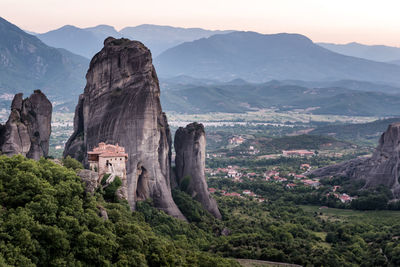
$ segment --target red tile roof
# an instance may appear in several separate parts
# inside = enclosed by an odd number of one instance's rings
[[[128,155],[125,151],[124,147],[122,147],[117,144],[116,145],[106,144],[103,142],[102,142],[98,144],[98,147],[96,147],[91,151],[88,152],[89,155],[97,155],[103,157],[128,157]]]

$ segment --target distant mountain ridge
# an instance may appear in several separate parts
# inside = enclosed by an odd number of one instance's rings
[[[375,146],[381,134],[386,130],[388,125],[393,123],[400,122],[400,118],[398,116],[397,118],[393,118],[377,120],[372,122],[364,123],[351,124],[331,125],[324,126],[318,127],[310,132],[310,134],[317,135],[322,135],[333,136],[339,140],[343,140],[352,141],[357,140],[362,142],[368,144]]]
[[[28,34],[19,28],[0,17],[0,89],[2,93],[14,94],[18,92],[29,94],[36,89],[40,89],[48,96],[54,98],[54,97],[73,98],[77,96],[84,85],[85,79],[84,74],[88,66],[89,61],[85,58],[74,54],[64,49],[57,49],[46,45],[36,37]]]
[[[67,25],[58,29],[41,34],[36,35],[39,39],[48,45],[54,47],[67,49],[67,50],[79,55],[83,56],[89,59],[93,57],[95,53],[101,50],[103,46],[103,40],[109,36],[120,37],[119,33],[112,27],[105,25],[101,25],[94,27],[83,29],[71,25]]]
[[[196,78],[213,79],[227,81],[238,78],[253,82],[263,82],[275,79],[280,80],[332,81],[346,79],[397,84],[400,85],[400,67],[392,64],[381,63],[358,58],[340,55],[315,44],[309,39],[303,35],[286,33],[266,35],[253,32],[231,32],[233,33],[215,35],[179,45],[165,51],[155,59],[155,65],[160,77],[169,77],[181,75],[187,75]]]
[[[319,88],[328,88],[332,87],[345,88],[353,90],[363,91],[378,92],[385,93],[400,94],[400,86],[394,86],[386,84],[376,83],[363,81],[349,80],[343,80],[323,82],[319,81],[316,82],[308,81],[288,80],[278,81],[282,84],[295,85],[306,87]]]
[[[154,58],[166,50],[182,43],[199,39],[209,37],[216,34],[223,34],[233,32],[232,30],[227,30],[223,31],[219,30],[208,30],[200,28],[187,28],[155,25],[147,24],[137,26],[133,27],[125,27],[119,32],[122,36],[126,37],[143,42],[145,45],[149,47]]]
[[[284,82],[274,81],[260,84],[244,83],[240,79],[236,85],[233,81],[223,84],[222,83],[211,85],[180,85],[179,89],[172,89],[164,90],[161,95],[161,100],[163,108],[168,111],[173,111],[183,113],[201,113],[216,112],[239,113],[250,111],[257,109],[272,108],[283,111],[306,110],[310,113],[315,114],[322,114],[358,116],[400,116],[400,94],[389,94],[346,89],[338,87],[314,88],[285,84]]]
[[[366,45],[355,42],[350,43],[346,44],[321,43],[316,43],[319,45],[334,52],[350,56],[362,58],[375,61],[384,62],[389,62],[400,59],[400,47],[394,47],[382,45]]]
[[[400,65],[400,60],[396,60],[388,62],[389,63],[393,64]]]
[[[66,25],[60,28],[44,33],[35,35],[45,43],[51,46],[66,49],[72,52],[91,59],[103,46],[103,41],[108,37],[120,38],[123,37],[140,41],[146,45],[151,50],[153,57],[170,48],[184,42],[191,41],[205,37],[208,37],[214,34],[228,33],[233,31],[206,30],[199,28],[184,28],[178,27],[145,24],[132,27],[126,27],[118,32],[114,27],[107,25],[99,25],[94,27],[80,28],[70,25]]]

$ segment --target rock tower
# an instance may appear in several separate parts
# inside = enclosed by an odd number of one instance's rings
[[[185,219],[172,199],[170,183],[171,170],[170,166],[171,148],[171,140],[170,131],[166,117],[161,108],[159,82],[153,65],[150,51],[141,42],[124,39],[115,39],[110,37],[105,40],[103,49],[92,58],[86,77],[87,81],[84,93],[80,95],[78,104],[75,111],[74,126],[74,132],[66,144],[64,156],[69,155],[81,161],[88,167],[87,152],[91,150],[101,142],[112,144],[119,144],[124,147],[128,157],[126,164],[127,170],[127,178],[123,186],[132,209],[134,209],[136,201],[145,199],[152,198],[156,207],[175,217]]]
[[[23,99],[23,94],[21,93],[15,95],[11,105],[11,113],[9,118],[5,125],[0,125],[0,151],[4,154],[10,156],[18,154],[37,160],[48,155],[49,145],[51,130],[52,104],[40,90],[36,90],[29,98]]]
[[[384,185],[390,188],[395,198],[400,199],[400,186],[399,182],[400,178],[400,122],[389,125],[387,130],[381,135],[378,146],[372,156],[368,158],[361,158],[355,159],[342,163],[315,170],[312,174],[319,177],[334,176],[344,176],[353,179],[358,179],[366,181],[364,188],[373,188],[379,185]]]
[[[209,193],[207,183],[205,177],[205,173],[206,141],[204,127],[202,124],[195,123],[191,123],[184,128],[180,127],[176,132],[174,140],[174,145],[176,153],[175,163],[176,163],[176,185],[182,185],[182,183],[187,183],[186,188],[181,188],[191,195],[195,199],[201,203],[205,209],[209,211],[213,216],[220,219],[221,215],[216,202]]]

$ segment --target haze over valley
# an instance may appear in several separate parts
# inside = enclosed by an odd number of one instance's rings
[[[119,31],[107,25],[84,28],[67,25],[61,28],[33,36],[2,19],[2,33],[5,37],[12,34],[15,42],[3,41],[2,48],[3,67],[13,66],[5,70],[1,84],[3,99],[19,90],[27,93],[36,88],[41,88],[55,104],[56,110],[73,111],[79,94],[84,86],[84,74],[91,57],[102,47],[104,39],[110,36],[138,39],[150,48],[161,84],[162,101],[168,111],[191,113],[216,112],[242,112],[258,108],[299,109],[312,109],[312,113],[348,115],[370,115],[385,116],[398,115],[398,111],[390,106],[397,104],[400,84],[400,67],[386,62],[396,61],[399,48],[358,45],[347,51],[333,48],[347,46],[316,44],[306,37],[298,34],[280,34],[266,35],[253,32],[227,31],[211,31],[198,28],[180,28],[167,26],[145,25],[126,27]],[[367,53],[375,55],[377,61],[371,60]],[[15,44],[16,40],[24,44],[16,49]],[[281,91],[281,97],[276,96],[274,90]],[[8,101],[2,101],[1,106],[6,108]],[[34,65],[29,62],[37,58]],[[299,99],[298,92],[304,92]],[[21,58],[22,52],[28,55]],[[320,46],[329,47],[332,51]],[[344,55],[335,52],[340,50]],[[21,77],[20,73],[28,74]]]

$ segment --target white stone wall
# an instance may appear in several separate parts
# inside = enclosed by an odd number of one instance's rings
[[[114,171],[113,173],[117,176],[119,176],[122,180],[126,179],[126,161],[125,157],[121,156],[122,157],[101,157],[100,155],[99,160],[99,166],[98,170],[99,174],[99,178],[102,178],[104,174],[108,173],[112,173],[112,171]],[[112,163],[112,168],[109,166],[107,166],[107,160],[111,165]]]

